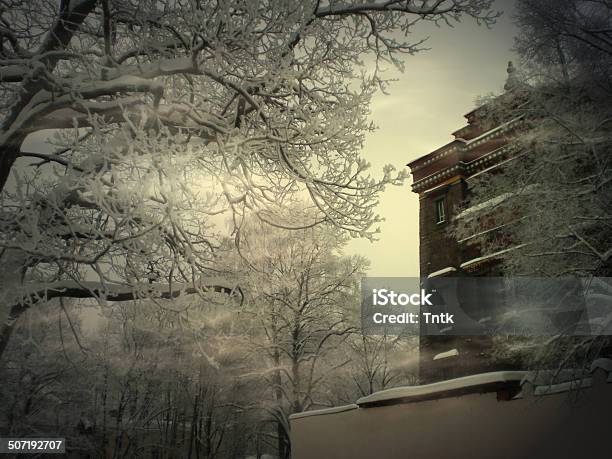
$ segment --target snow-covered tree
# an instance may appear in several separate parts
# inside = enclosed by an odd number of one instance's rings
[[[352,358],[347,373],[341,376],[350,380],[359,397],[366,396],[378,391],[401,385],[416,385],[417,381],[416,361],[418,357],[418,340],[414,337],[410,337],[379,335],[366,335],[359,333],[350,337],[349,344],[350,350],[348,355]],[[344,401],[351,404],[354,400],[354,396]]]
[[[262,363],[251,371],[259,374],[268,390],[262,406],[277,427],[276,431],[279,457],[288,457],[290,451],[288,415],[324,406],[328,403],[330,392],[327,384],[336,372],[350,362],[347,340],[358,331],[359,280],[367,266],[367,261],[359,256],[342,256],[341,251],[347,238],[336,228],[325,225],[291,232],[275,228],[267,230],[262,222],[250,221],[243,226],[237,271],[241,271],[240,284],[247,290],[243,315],[250,318],[252,339],[251,346],[254,363],[258,358]]]
[[[372,178],[359,152],[365,133],[372,129],[368,116],[369,98],[386,83],[377,69],[385,61],[401,67],[401,53],[416,53],[421,42],[408,37],[415,23],[422,21],[451,22],[466,16],[488,25],[496,19],[489,0],[373,1],[315,1],[269,0],[261,2],[238,0],[2,0],[0,7],[0,102],[2,109],[0,132],[0,301],[8,317],[0,333],[0,355],[18,318],[32,304],[55,297],[95,298],[102,302],[149,297],[173,297],[184,291],[202,292],[212,285],[229,287],[211,280],[217,239],[210,225],[213,216],[230,211],[237,227],[246,211],[254,213],[262,220],[290,227],[277,203],[297,190],[307,194],[318,213],[310,223],[330,222],[356,236],[372,237],[378,218],[373,207],[384,185],[401,183],[404,175],[387,166],[381,179]],[[363,62],[374,58],[376,71],[367,73]]]
[[[508,274],[549,277],[612,277],[612,5],[605,1],[552,1],[518,0],[517,5],[517,23],[521,30],[515,46],[522,58],[522,68],[509,79],[504,95],[486,101],[487,120],[492,125],[511,120],[520,121],[520,126],[510,139],[513,150],[511,157],[496,168],[471,181],[470,211],[463,213],[456,223],[458,236],[479,243],[485,253],[503,252],[503,271]],[[589,317],[592,336],[569,338],[562,333],[548,340],[506,340],[501,355],[528,354],[533,365],[540,366],[585,364],[598,355],[610,353],[609,329],[612,318],[608,282],[596,280],[583,292],[588,303],[596,306],[600,317]]]
[[[31,308],[17,326],[5,357],[0,363],[0,435],[24,436],[62,431],[69,442],[69,450],[76,455],[98,457],[102,451],[110,457],[243,457],[256,450],[255,436],[263,416],[248,406],[256,403],[263,388],[252,383],[252,379],[240,378],[249,359],[243,348],[232,345],[227,308],[202,301],[195,295],[172,304],[177,310],[149,301],[121,303],[105,311],[105,317],[98,321],[95,331],[79,323],[79,310],[83,307],[74,301],[62,301],[58,308]],[[199,339],[200,328],[207,339]],[[228,299],[225,295],[218,295],[221,301]]]
[[[483,233],[480,241],[486,251],[494,252],[512,245],[521,247],[503,255],[507,273],[549,276],[612,276],[612,133],[612,47],[612,10],[609,3],[580,1],[548,2],[522,0],[517,3],[518,19],[521,33],[517,39],[517,47],[523,59],[522,76],[513,75],[505,95],[488,101],[487,108],[492,123],[521,119],[522,125],[510,140],[514,148],[513,157],[493,171],[472,181],[470,204],[476,210],[458,222],[460,236],[470,236],[483,230],[483,222],[490,222],[489,227],[503,226],[492,238],[490,233]]]
[[[610,61],[609,57],[612,53],[612,26],[611,22],[612,6],[609,1],[567,0],[518,0],[516,6],[516,18],[520,31],[515,40],[517,51],[532,74],[549,81],[554,81],[568,85],[578,77],[582,77],[584,83],[598,81],[610,89]]]

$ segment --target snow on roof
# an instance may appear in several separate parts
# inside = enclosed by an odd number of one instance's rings
[[[489,228],[479,232],[475,233],[460,239],[456,242],[462,243],[467,241],[487,234],[492,232],[497,231],[505,227],[511,226],[511,225],[527,218],[529,216],[525,216],[512,220],[511,220],[497,226]]]
[[[490,254],[472,259],[465,262],[460,265],[460,268],[463,269],[472,265],[498,257],[506,253],[520,248],[526,246],[526,244],[522,244],[515,246]]]
[[[460,355],[457,349],[451,349],[453,350],[446,351],[438,354],[433,357],[433,361],[447,358]]]
[[[516,156],[509,157],[510,158],[500,162],[492,165],[468,177],[466,180],[469,181],[474,179],[481,175],[485,174],[510,162],[516,159],[518,157]],[[508,147],[506,145],[502,147],[501,146],[499,150],[506,148]]]
[[[441,276],[458,270],[454,267],[446,267],[442,269],[431,273],[426,277],[431,278]]]
[[[481,203],[467,208],[458,214],[455,218],[459,219],[464,218],[473,214],[496,206],[502,203],[510,198],[520,195],[521,193],[528,192],[534,189],[535,185],[531,184],[524,187],[519,190],[504,193],[489,199]]]
[[[445,182],[438,184],[430,188],[423,190],[424,195],[425,194],[428,194],[440,189],[444,188],[449,186],[449,183]]]
[[[469,140],[466,145],[471,145],[477,143],[482,140],[489,137],[495,133],[501,131],[505,131],[515,123],[523,118],[523,114],[519,116],[488,131],[487,131],[480,135],[474,138]]]
[[[508,192],[497,196],[490,199],[479,204],[469,207],[461,212],[456,216],[457,219],[462,218],[489,208],[495,207],[508,199],[516,194],[512,192]]]
[[[407,164],[408,168],[409,166],[413,172],[418,170],[434,162],[452,152],[456,150],[452,147],[458,143],[464,144],[467,142],[462,139],[453,139],[453,140],[431,152],[414,160]],[[422,161],[424,161],[417,166],[416,164]]]
[[[333,414],[348,411],[359,408],[359,406],[355,404],[341,406],[323,409],[313,410],[297,413],[291,414],[289,417],[290,420],[302,418],[306,417]]]
[[[368,396],[360,398],[356,402],[360,407],[387,401],[399,400],[406,401],[416,401],[426,399],[435,399],[442,398],[450,394],[480,392],[489,385],[494,387],[508,383],[519,383],[523,379],[527,372],[523,371],[501,371],[467,376],[450,380],[438,382],[430,384],[418,386],[397,387],[377,392]]]

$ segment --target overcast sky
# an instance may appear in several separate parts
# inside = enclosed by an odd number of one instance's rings
[[[505,82],[507,61],[517,59],[511,49],[516,29],[512,22],[513,0],[497,0],[497,8],[505,12],[492,29],[477,26],[473,21],[465,21],[453,28],[426,26],[414,36],[431,36],[426,45],[430,50],[406,58],[405,73],[388,72],[399,80],[392,84],[389,95],[378,94],[373,101],[372,119],[380,128],[366,139],[364,155],[372,164],[373,172],[380,173],[384,164],[392,164],[398,169],[405,168],[407,163],[443,145],[452,139],[451,133],[465,124],[463,116],[472,109],[478,96],[501,92]],[[405,186],[389,188],[382,197],[378,211],[387,220],[382,224],[378,242],[372,243],[365,240],[354,240],[350,244],[347,252],[366,256],[372,261],[370,276],[390,277],[419,276],[418,243],[418,195],[412,193],[409,181]]]

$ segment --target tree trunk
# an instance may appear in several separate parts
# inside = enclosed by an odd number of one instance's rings
[[[0,330],[0,360],[2,359],[4,352],[8,345],[9,341],[17,322],[20,317],[29,307],[29,305],[17,304],[11,307],[7,318]]]
[[[191,423],[188,452],[187,459],[191,459],[192,455],[194,442],[198,441],[197,440],[197,429],[198,417],[199,395],[199,391],[195,396],[193,406],[193,411]]]
[[[301,392],[300,365],[299,360],[299,356],[296,350],[297,348],[297,336],[295,336],[294,347],[294,354],[292,358],[292,375],[293,383],[292,392],[293,396],[292,409],[291,413],[295,413],[303,411]]]
[[[286,437],[286,433],[284,428],[281,422],[277,423],[278,447],[278,455],[280,459],[285,459],[289,458],[289,452],[288,443]]]
[[[59,13],[54,25],[40,45],[39,50],[40,61],[44,64],[46,72],[52,73],[60,59],[59,53],[52,53],[52,51],[60,51],[66,49],[74,34],[80,27],[87,17],[95,8],[98,0],[88,0],[75,3],[71,8],[70,2],[61,2]],[[24,80],[17,102],[13,106],[1,127],[3,136],[12,130],[13,134],[9,136],[0,147],[0,191],[3,190],[15,161],[20,153],[22,144],[28,133],[23,127],[14,129],[14,124],[33,97],[40,91],[40,82],[35,78],[30,77]]]
[[[570,75],[569,75],[567,59],[559,39],[558,37],[556,40],[556,45],[557,53],[559,58],[565,86],[569,88],[570,82]]]
[[[0,191],[4,189],[13,166],[21,151],[21,146],[26,136],[22,134],[13,140],[6,143],[0,151]]]
[[[289,457],[289,451],[287,438],[287,434],[281,421],[277,420],[277,438],[278,458],[284,459]],[[280,369],[274,370],[272,378],[274,386],[275,399],[278,405],[279,413],[282,411],[282,392],[281,387],[282,381]],[[279,368],[280,364],[280,353],[276,349],[273,355],[273,361],[275,368]]]

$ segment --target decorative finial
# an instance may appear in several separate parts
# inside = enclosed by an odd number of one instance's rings
[[[509,91],[516,87],[518,82],[516,74],[516,69],[512,61],[508,61],[507,72],[507,78],[506,82],[504,86],[504,90]]]

